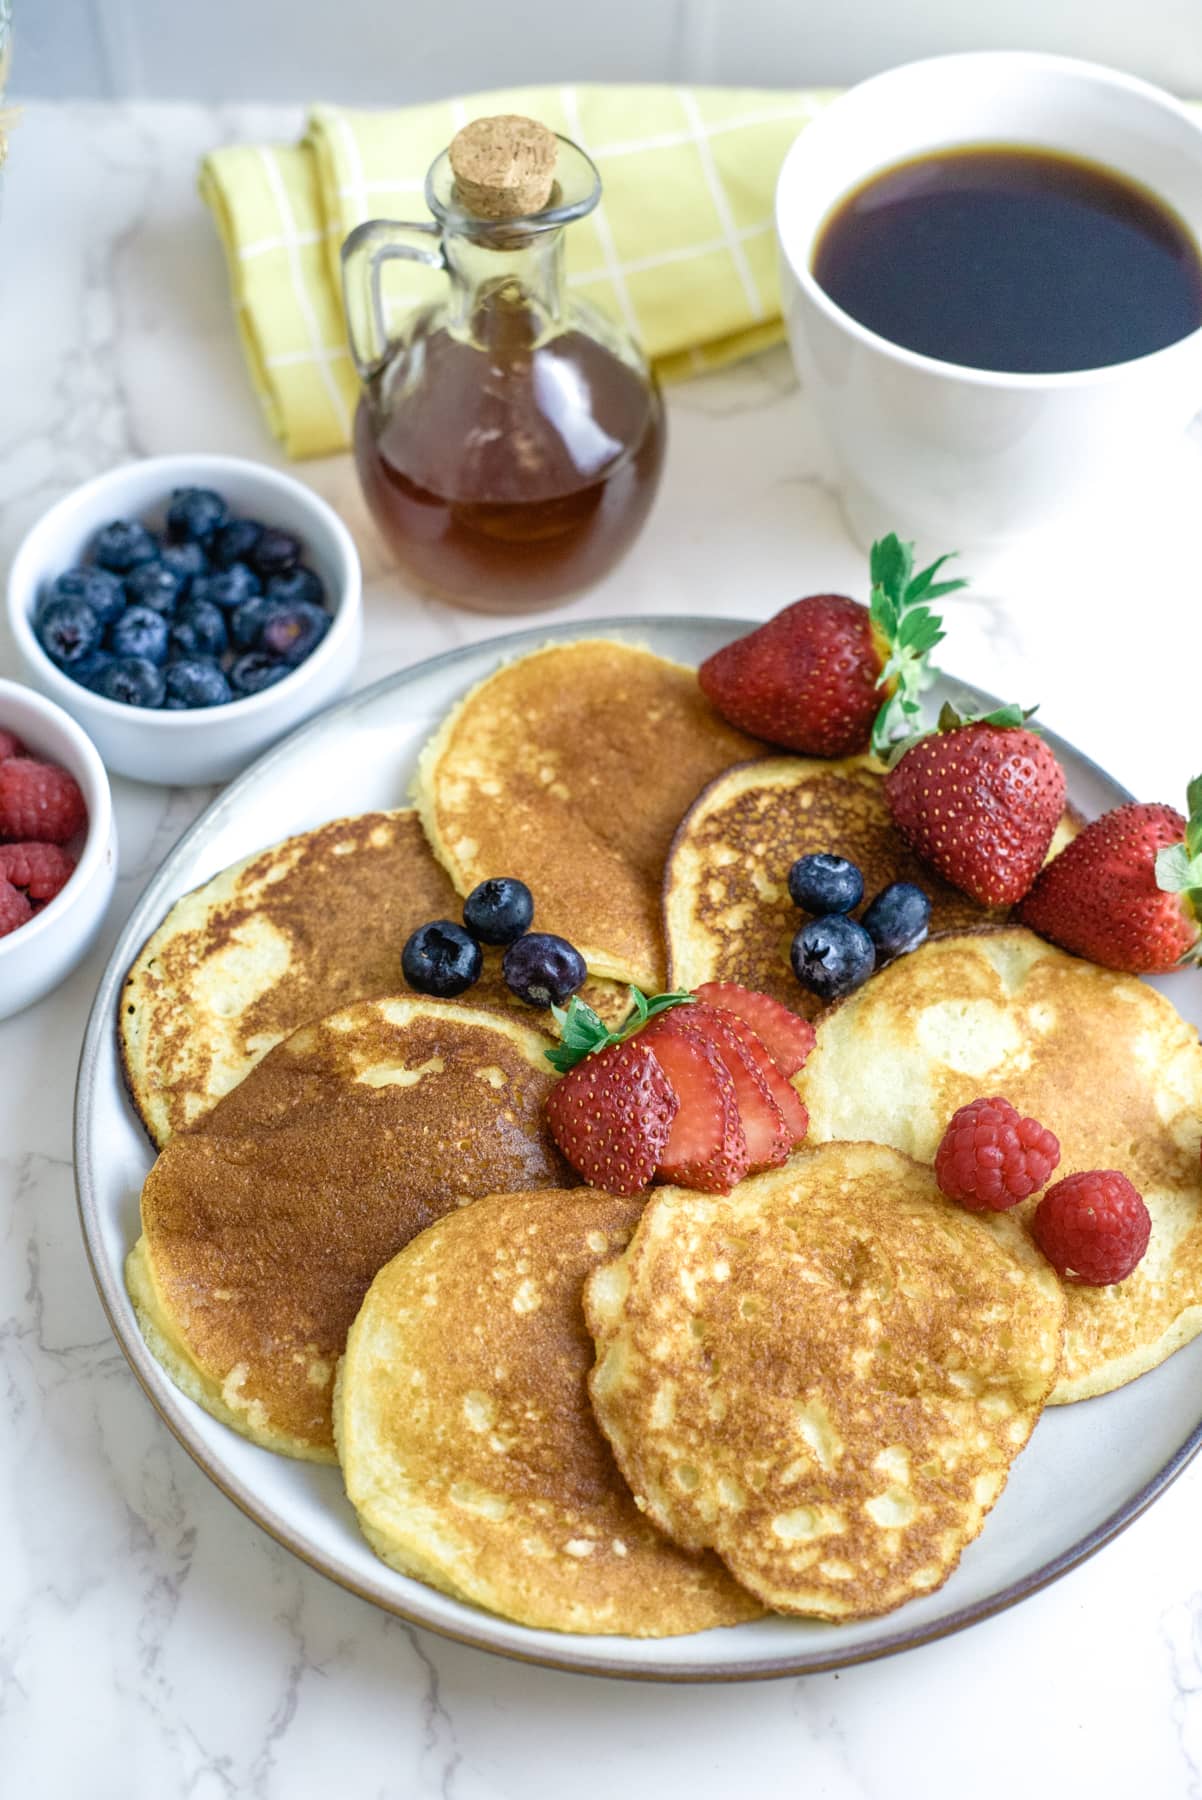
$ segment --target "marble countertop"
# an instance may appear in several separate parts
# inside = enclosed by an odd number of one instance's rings
[[[402,1624],[315,1575],[243,1518],[178,1447],[139,1390],[107,1328],[82,1253],[70,1166],[72,1079],[88,1005],[118,928],[151,872],[212,790],[170,791],[116,779],[121,878],[101,944],[59,992],[0,1029],[0,1788],[46,1800],[209,1800],[360,1793],[386,1800],[607,1800],[613,1792],[717,1800],[755,1786],[812,1800],[1006,1799],[1018,1790],[1120,1800],[1202,1795],[1202,1462],[1097,1558],[1010,1612],[940,1644],[841,1674],[705,1690],[583,1680],[486,1657]],[[0,228],[0,561],[42,509],[75,483],[129,456],[204,448],[276,460],[243,376],[215,239],[193,191],[197,156],[216,141],[295,134],[291,112],[139,106],[31,106],[14,137]],[[971,592],[946,604],[948,667],[1028,705],[1143,797],[1179,801],[1200,760],[1194,709],[1199,568],[1196,543],[1202,440],[1180,444],[1123,513],[973,566]],[[863,557],[846,535],[814,425],[782,350],[671,392],[671,446],[663,494],[646,534],[620,569],[572,610],[572,617],[646,611],[766,615],[802,591],[863,588]],[[389,568],[363,512],[348,459],[299,466],[353,526],[367,572],[365,681],[499,626],[412,595]],[[16,673],[11,644],[0,637],[0,673]]]

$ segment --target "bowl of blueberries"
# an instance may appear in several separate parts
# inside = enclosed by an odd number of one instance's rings
[[[353,540],[335,511],[303,483],[265,465],[216,455],[156,457],[109,471],[61,499],[27,533],[12,563],[8,594],[10,623],[27,679],[84,725],[110,770],[143,781],[181,785],[226,781],[280,736],[339,695],[349,683],[361,650],[361,573]]]

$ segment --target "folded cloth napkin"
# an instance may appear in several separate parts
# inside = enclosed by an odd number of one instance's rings
[[[342,450],[349,441],[358,383],[346,344],[339,266],[340,244],[366,218],[426,219],[423,179],[428,165],[465,121],[483,114],[514,112],[535,116],[582,146],[598,164],[603,186],[602,205],[566,233],[570,288],[626,323],[666,378],[719,364],[775,341],[781,333],[773,228],[773,189],[785,152],[801,128],[834,96],[831,92],[583,86],[498,92],[394,111],[356,111],[323,105],[313,109],[300,144],[225,147],[203,159],[199,185],[220,232],[251,377],[270,424],[291,457]],[[446,278],[417,264],[386,264],[386,301],[392,316],[436,297]]]

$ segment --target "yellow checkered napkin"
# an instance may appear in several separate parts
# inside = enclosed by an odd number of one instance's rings
[[[772,222],[774,185],[785,152],[800,129],[834,95],[817,91],[799,92],[594,86],[513,90],[383,113],[317,106],[300,145],[220,148],[203,161],[199,182],[224,243],[240,332],[252,378],[272,428],[292,457],[324,454],[347,446],[359,386],[346,344],[339,269],[339,246],[352,228],[368,218],[428,219],[422,188],[427,166],[465,122],[482,114],[516,112],[536,117],[586,148],[599,167],[604,195],[600,208],[566,233],[570,288],[626,323],[666,377],[716,365],[776,340],[781,332]],[[385,297],[391,318],[438,295],[447,278],[416,264],[386,263]]]

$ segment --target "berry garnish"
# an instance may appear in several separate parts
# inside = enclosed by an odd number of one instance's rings
[[[1151,1219],[1143,1199],[1126,1176],[1116,1171],[1092,1171],[1069,1175],[1050,1188],[1037,1205],[1030,1222],[1034,1241],[1062,1279],[1074,1284],[1104,1286],[1124,1281],[1141,1261],[1150,1240]]]
[[[710,703],[730,722],[767,741],[814,755],[843,756],[873,747],[881,754],[893,738],[911,728],[919,710],[919,695],[929,681],[928,656],[944,634],[928,603],[967,584],[935,579],[947,556],[914,575],[912,546],[891,534],[873,545],[870,559],[871,605],[836,594],[811,595],[790,605],[764,625],[709,657],[699,668],[699,682]]]
[[[216,529],[207,540],[206,549],[213,564],[222,570],[236,563],[252,561],[254,551],[263,533],[264,527],[256,521],[240,518],[230,520]]]
[[[586,1182],[619,1194],[638,1193],[649,1184],[664,1153],[680,1102],[658,1058],[649,1045],[635,1039],[610,1045],[583,1060],[553,1086],[546,1105],[549,1126],[561,1151]]]
[[[908,741],[885,779],[885,795],[894,824],[911,849],[951,883],[985,906],[1012,906],[1024,897],[1038,874],[1065,806],[1065,777],[1051,749],[1023,724],[1025,716],[1018,707],[1003,708],[976,720],[965,720],[950,706],[943,707],[936,731]]]
[[[697,1022],[701,1030],[706,1031],[705,1019],[711,1013],[722,1019],[724,1030],[735,1035],[744,1054],[755,1066],[782,1117],[791,1147],[801,1142],[807,1134],[809,1121],[807,1109],[759,1034],[742,1018],[725,1008],[706,1004],[698,993],[696,997],[700,1003],[685,1016]]]
[[[65,885],[76,865],[75,860],[56,843],[34,842],[0,844],[0,879],[25,892],[30,901],[45,903],[55,897]]]
[[[33,909],[27,897],[6,880],[0,878],[0,939],[26,923],[33,915]]]
[[[872,901],[861,916],[861,923],[874,943],[878,965],[915,949],[927,937],[932,904],[925,891],[913,883],[895,882],[883,889]]]
[[[73,776],[63,768],[29,757],[13,757],[0,763],[0,837],[56,844],[64,844],[87,824],[87,814],[82,792]]]
[[[294,535],[281,529],[266,527],[261,533],[249,558],[252,567],[265,580],[272,576],[285,573],[299,561],[302,553],[302,545]]]
[[[700,1034],[714,1049],[731,1079],[738,1116],[743,1130],[747,1156],[747,1173],[781,1165],[787,1158],[794,1140],[759,1063],[740,1037],[740,1021],[724,1016],[719,1010],[696,1003],[692,1006],[667,1010],[648,1025],[641,1036],[661,1053],[663,1040],[683,1034],[690,1038]]]
[[[163,614],[148,606],[130,605],[108,630],[108,646],[116,657],[143,659],[156,665],[162,665],[167,659],[169,643],[169,625]]]
[[[97,565],[123,576],[140,564],[157,560],[160,547],[147,528],[136,520],[116,520],[105,526],[97,535],[92,544],[92,554]]]
[[[261,626],[260,641],[263,650],[293,666],[306,659],[324,637],[331,623],[330,615],[321,607],[307,602],[279,603],[278,598]]]
[[[1134,973],[1162,973],[1202,957],[1202,780],[1200,776],[1188,785],[1189,821],[1167,805],[1130,803],[1094,820],[1041,871],[1018,914],[1023,923],[1059,946],[1109,968]]]
[[[143,564],[131,571],[124,581],[125,595],[131,604],[149,607],[162,614],[173,612],[185,584],[183,578],[174,570],[160,560]]]
[[[871,938],[861,925],[841,914],[833,914],[807,922],[794,936],[790,952],[793,971],[800,983],[827,1002],[843,997],[862,985],[875,968],[875,951]]]
[[[586,1056],[614,1044],[627,1040],[651,1019],[670,1009],[693,1004],[693,995],[686,992],[667,993],[649,998],[633,985],[630,992],[632,1010],[624,1023],[616,1030],[611,1030],[592,1008],[573,994],[569,999],[566,1011],[558,1004],[553,1004],[551,1010],[560,1034],[560,1044],[543,1054],[560,1073],[566,1073]]]
[[[281,601],[291,606],[303,602],[323,608],[326,592],[320,578],[311,570],[303,566],[297,566],[285,572],[271,575],[266,580],[265,591],[271,598]]]
[[[196,487],[174,489],[167,514],[168,536],[175,541],[188,540],[202,541],[223,524],[229,515],[229,509],[225,501],[214,491]]]
[[[100,646],[103,629],[100,619],[87,602],[65,598],[50,601],[42,610],[36,621],[35,630],[42,647],[56,664],[68,672],[95,652]]]
[[[455,921],[440,920],[422,925],[410,936],[403,949],[401,961],[403,975],[407,984],[416,991],[440,998],[453,997],[465,991],[480,977],[483,959],[480,945]]]
[[[181,605],[170,626],[170,652],[173,657],[185,657],[218,658],[227,650],[229,641],[226,616],[218,607],[207,601],[189,599]]]
[[[163,547],[160,558],[161,564],[179,579],[181,598],[189,592],[194,578],[209,571],[209,562],[201,544],[193,540],[178,543],[169,543]]]
[[[165,671],[165,709],[182,710],[219,705],[229,702],[233,697],[229,681],[217,662],[204,657],[181,657],[169,664]]]
[[[863,897],[864,885],[860,870],[853,862],[841,856],[825,853],[804,855],[791,866],[788,876],[788,891],[795,906],[815,916],[853,911]]]
[[[37,614],[39,624],[46,607],[57,600],[83,601],[90,607],[103,627],[120,614],[126,602],[125,588],[121,578],[108,570],[94,567],[78,567],[63,572],[51,584]],[[142,565],[153,568],[154,564]]]
[[[279,604],[262,595],[255,595],[243,602],[229,614],[229,637],[235,649],[248,651],[260,648],[262,630],[267,619]]]
[[[162,705],[166,693],[163,668],[145,658],[129,656],[114,659],[103,666],[89,684],[102,697],[127,705],[148,708],[156,708]]]
[[[1060,1146],[1056,1136],[1033,1118],[1020,1116],[1008,1100],[998,1097],[977,1099],[956,1110],[937,1149],[934,1167],[938,1186],[945,1195],[971,1211],[1005,1211],[1042,1189],[1060,1161]]]
[[[229,669],[229,680],[236,697],[245,697],[262,691],[274,685],[292,672],[288,665],[261,652],[253,651],[238,658]]]
[[[17,757],[25,755],[25,747],[22,741],[13,733],[0,727],[0,763],[11,757]]]
[[[463,913],[465,925],[480,942],[490,945],[508,945],[528,931],[533,920],[534,902],[529,888],[517,878],[496,877],[487,879],[476,886],[464,901]]]
[[[679,1104],[657,1168],[662,1179],[707,1192],[728,1192],[749,1170],[749,1155],[732,1077],[715,1047],[701,1031],[680,1028],[659,1038],[652,1046]]]
[[[510,991],[529,1005],[542,1008],[561,1006],[583,985],[587,977],[587,967],[579,951],[562,937],[546,933],[528,933],[509,944],[502,961],[502,975]]]
[[[755,1032],[784,1076],[789,1078],[803,1067],[817,1039],[813,1025],[770,996],[732,982],[711,982],[699,986],[694,993],[695,999],[723,1009],[741,1019]]]
[[[197,576],[192,582],[191,597],[198,600],[203,599],[230,611],[261,591],[260,580],[245,563],[236,563],[227,568]]]

